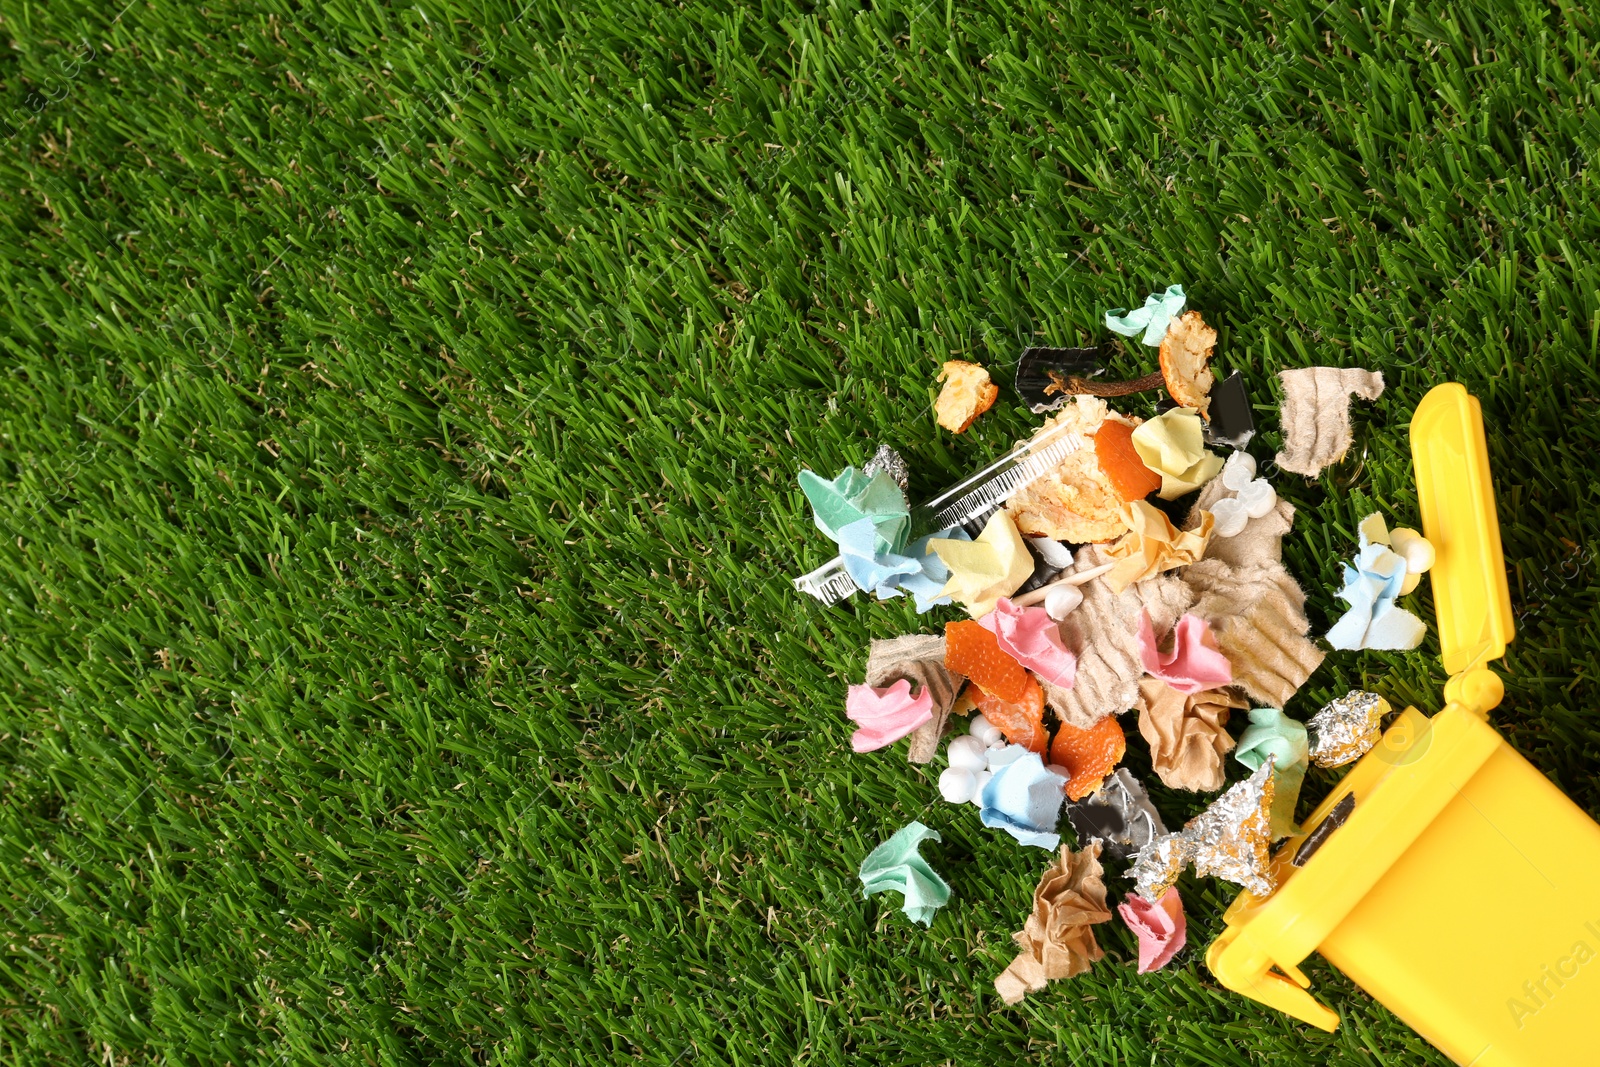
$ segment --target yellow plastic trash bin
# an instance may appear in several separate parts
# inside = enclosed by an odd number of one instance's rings
[[[1430,390],[1411,420],[1411,439],[1423,529],[1438,554],[1431,576],[1446,683],[1443,710],[1431,718],[1408,707],[1303,825],[1308,834],[1349,794],[1355,808],[1300,868],[1292,864],[1305,833],[1273,854],[1278,891],[1262,900],[1244,891],[1225,914],[1225,929],[1207,950],[1207,964],[1224,986],[1331,1032],[1340,1018],[1306,991],[1310,982],[1297,966],[1312,950],[1320,953],[1458,1064],[1488,1067],[1600,1064],[1600,827],[1502,739],[1486,720],[1503,695],[1503,685],[1485,664],[1503,655],[1514,629],[1479,405],[1459,383]]]

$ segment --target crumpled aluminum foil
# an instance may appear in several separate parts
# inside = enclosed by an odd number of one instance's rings
[[[1353,690],[1345,696],[1329,703],[1310,719],[1308,724],[1314,733],[1309,755],[1312,763],[1321,768],[1334,768],[1353,762],[1375,746],[1381,735],[1381,720],[1391,709],[1386,701],[1375,693]]]
[[[1186,825],[1182,835],[1192,846],[1196,872],[1200,876],[1216,876],[1242,886],[1260,898],[1268,896],[1276,889],[1270,866],[1271,812],[1274,795],[1273,770],[1277,757],[1270,756],[1250,778],[1236,784]]]
[[[1194,843],[1183,833],[1167,833],[1155,839],[1142,849],[1124,877],[1134,881],[1138,894],[1155,904],[1177,881],[1182,872],[1194,858]]]
[[[881,471],[888,473],[903,492],[909,490],[909,469],[903,457],[894,449],[887,445],[880,445],[872,458],[863,465],[862,471],[869,479]]]
[[[1093,839],[1102,841],[1108,857],[1122,859],[1141,851],[1153,841],[1167,832],[1159,814],[1153,806],[1142,784],[1123,766],[1106,778],[1098,790],[1083,801],[1071,803],[1067,806],[1068,817],[1081,844]]]

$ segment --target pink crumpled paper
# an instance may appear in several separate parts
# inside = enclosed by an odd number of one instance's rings
[[[1062,689],[1070,689],[1075,682],[1077,658],[1061,641],[1058,624],[1043,607],[1019,607],[1005,597],[996,601],[995,609],[978,620],[979,624],[994,634],[1001,649],[1045,682]]]
[[[1164,654],[1159,650],[1149,615],[1146,611],[1141,616],[1138,640],[1142,664],[1146,673],[1167,683],[1172,689],[1187,695],[1232,684],[1231,663],[1221,651],[1205,620],[1193,614],[1184,614],[1174,626],[1172,651]]]
[[[1181,899],[1176,888],[1168,888],[1158,903],[1152,903],[1137,894],[1130,895],[1118,908],[1119,914],[1139,939],[1139,961],[1137,972],[1142,974],[1162,968],[1186,945],[1186,919]]]
[[[932,697],[927,687],[923,687],[915,697],[911,696],[909,680],[901,678],[888,688],[876,689],[867,685],[851,685],[848,690],[846,708],[848,718],[860,725],[851,738],[853,750],[859,753],[872,751],[886,746],[911,733],[932,719]]]

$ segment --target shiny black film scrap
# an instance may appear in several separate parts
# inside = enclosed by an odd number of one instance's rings
[[[1291,862],[1294,867],[1303,867],[1325,843],[1335,830],[1344,824],[1354,810],[1355,804],[1355,797],[1353,793],[1347,793],[1299,846]]]
[[[1205,431],[1206,443],[1243,448],[1255,432],[1255,422],[1242,375],[1237,369],[1226,379],[1214,386],[1210,392],[1209,419]]]
[[[1059,409],[1070,397],[1061,387],[1048,392],[1054,386],[1063,386],[1072,377],[1091,378],[1104,372],[1100,348],[1067,348],[1032,347],[1024,349],[1018,361],[1014,383],[1020,397],[1034,414]]]

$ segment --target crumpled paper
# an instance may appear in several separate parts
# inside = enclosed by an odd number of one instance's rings
[[[1178,620],[1172,632],[1172,647],[1170,652],[1160,651],[1149,614],[1141,613],[1138,636],[1141,662],[1146,673],[1166,683],[1179,693],[1191,694],[1231,684],[1233,677],[1231,665],[1220,649],[1205,620],[1192,613],[1187,613]]]
[[[1328,465],[1341,459],[1351,444],[1349,411],[1351,394],[1370,401],[1377,399],[1384,389],[1383,374],[1354,368],[1312,367],[1281,371],[1279,375],[1285,397],[1281,415],[1284,449],[1277,454],[1276,463],[1282,469],[1314,478]]]
[[[1389,547],[1387,530],[1380,516],[1375,514],[1364,519],[1359,528],[1360,549],[1354,566],[1344,566],[1344,586],[1336,595],[1351,606],[1324,636],[1332,647],[1343,650],[1405,650],[1417,647],[1425,636],[1426,626],[1418,617],[1397,605],[1397,598],[1407,592],[1408,567],[1406,558]]]
[[[1224,757],[1235,745],[1226,728],[1231,711],[1245,708],[1245,702],[1220,689],[1184,695],[1159,679],[1146,677],[1139,685],[1138,729],[1150,747],[1152,768],[1166,787],[1196,791],[1218,790],[1225,782]]]
[[[934,538],[962,541],[971,541],[964,529],[956,527],[918,539],[906,548],[904,554],[878,550],[877,532],[872,519],[864,518],[841,529],[839,541],[840,556],[847,572],[859,588],[872,591],[881,600],[899,597],[903,592],[912,594],[919,614],[952,601],[943,591],[951,573],[938,555],[928,547]]]
[[[1142,674],[1137,641],[1138,617],[1146,610],[1161,629],[1170,628],[1195,599],[1186,582],[1171,574],[1158,574],[1115,594],[1104,581],[1092,580],[1080,587],[1084,602],[1061,623],[1062,642],[1078,656],[1075,684],[1071,690],[1045,685],[1046,699],[1063,721],[1087,729],[1107,715],[1122,713],[1133,706]],[[1076,563],[1064,573],[1075,574],[1112,562],[1103,545],[1087,545],[1078,551]]]
[[[1047,768],[1038,754],[1017,745],[1009,745],[1001,757],[1011,760],[996,770],[981,790],[981,821],[987,827],[1004,829],[1022,845],[1054,849],[1061,838],[1055,829],[1065,797],[1064,790],[1067,779]],[[1012,749],[1020,750],[1022,754],[1013,758]],[[998,760],[991,756],[990,765],[994,767]]]
[[[949,569],[950,576],[940,593],[961,603],[975,619],[993,611],[999,597],[1009,596],[1026,583],[1033,573],[1035,562],[1009,513],[1002,508],[993,514],[976,540],[969,542],[948,538],[933,538],[927,543]]]
[[[1131,337],[1143,331],[1142,343],[1148,346],[1159,346],[1164,338],[1171,319],[1183,311],[1186,300],[1183,285],[1171,285],[1161,294],[1148,294],[1143,307],[1127,312],[1120,308],[1106,313],[1105,324],[1108,329],[1123,336]]]
[[[1307,767],[1310,748],[1306,727],[1277,708],[1263,707],[1250,710],[1250,724],[1239,737],[1234,758],[1253,770],[1258,770],[1269,757],[1274,760],[1274,800],[1271,813],[1271,833],[1274,841],[1296,833],[1294,813]]]
[[[1258,770],[1248,779],[1237,783],[1185,826],[1183,836],[1192,842],[1196,873],[1201,876],[1215,876],[1242,886],[1261,898],[1269,896],[1276,887],[1270,867],[1271,811],[1274,799],[1273,757],[1269,755]]]
[[[837,544],[845,527],[864,519],[870,520],[874,535],[873,557],[882,552],[901,552],[910,529],[909,506],[905,493],[889,471],[881,471],[869,477],[853,467],[848,467],[831,481],[808,470],[802,470],[798,477],[800,487],[812,507],[816,527]]]
[[[1381,721],[1392,710],[1386,700],[1376,694],[1354,689],[1344,696],[1329,703],[1310,719],[1308,724],[1316,735],[1309,753],[1311,761],[1321,768],[1334,768],[1354,761],[1375,746],[1381,735]]]
[[[950,887],[918,853],[919,844],[926,839],[941,841],[940,835],[919,822],[913,821],[877,847],[863,860],[859,872],[866,896],[887,891],[898,891],[904,895],[903,910],[910,920],[929,926],[936,911],[948,902],[951,895]]]
[[[1161,475],[1162,485],[1159,495],[1163,500],[1173,500],[1210,482],[1222,469],[1225,460],[1204,448],[1202,421],[1196,409],[1180,407],[1169,410],[1144,422],[1131,432],[1133,447],[1147,467]]]
[[[1123,516],[1131,531],[1107,549],[1107,554],[1117,563],[1104,579],[1113,592],[1120,593],[1131,585],[1165,571],[1195,563],[1203,557],[1215,520],[1207,513],[1201,515],[1199,524],[1194,531],[1179,532],[1163,512],[1141,499],[1124,505]]]
[[[851,737],[853,751],[862,753],[882,748],[911,733],[932,719],[932,696],[925,687],[913,696],[909,680],[901,679],[888,688],[876,689],[867,685],[850,685],[846,703],[847,717],[860,726]]]
[[[1167,889],[1158,902],[1152,903],[1137,895],[1128,897],[1117,909],[1124,921],[1137,937],[1139,944],[1139,961],[1137,973],[1142,974],[1163,968],[1186,944],[1186,918],[1181,899],[1176,888]]]
[[[1077,853],[1062,845],[1057,861],[1044,873],[1034,893],[1034,906],[1022,930],[1012,935],[1020,953],[995,980],[996,990],[1007,1004],[1018,1004],[1028,993],[1040,991],[1052,980],[1074,977],[1087,972],[1102,955],[1091,926],[1110,920],[1097,843],[1093,842]]]
[[[1076,656],[1062,645],[1058,624],[1045,609],[1037,607],[1018,607],[1003,596],[997,602],[994,610],[978,620],[979,624],[994,634],[1001,649],[1038,676],[1040,681],[1069,690],[1075,682]]]
[[[1068,803],[1066,807],[1068,818],[1080,843],[1099,839],[1107,856],[1121,860],[1143,849],[1153,840],[1167,833],[1159,812],[1154,808],[1142,783],[1125,767],[1119,767],[1106,778],[1100,789],[1082,801]]]
[[[866,668],[866,685],[879,688],[886,687],[898,680],[906,679],[915,687],[919,687],[931,697],[931,719],[911,733],[907,754],[909,762],[924,764],[930,762],[937,753],[939,739],[944,730],[958,693],[965,679],[945,668],[945,642],[942,636],[934,634],[913,634],[885,640],[876,639],[871,642]]]

